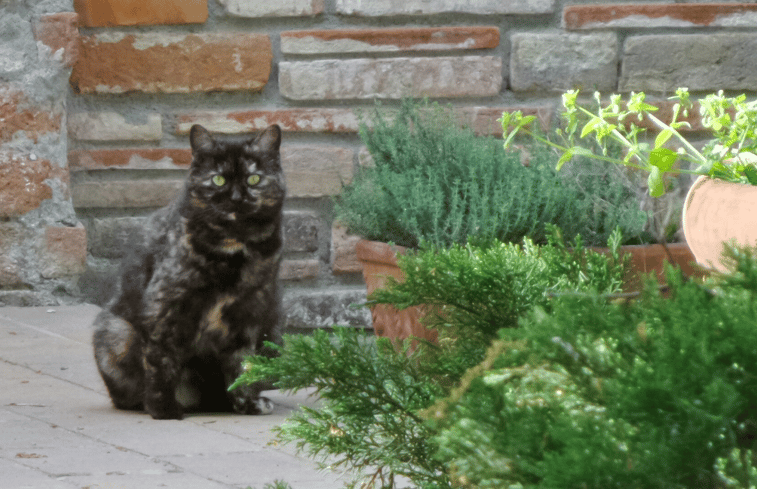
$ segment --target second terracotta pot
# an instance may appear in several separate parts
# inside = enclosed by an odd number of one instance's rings
[[[683,229],[686,240],[698,263],[704,267],[723,272],[728,270],[722,259],[723,246],[725,242],[732,241],[741,246],[754,247],[757,243],[757,186],[728,182],[703,176],[697,179],[688,192],[683,211]]]

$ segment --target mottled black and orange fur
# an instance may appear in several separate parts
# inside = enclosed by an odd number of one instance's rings
[[[263,385],[251,385],[227,393],[227,387],[241,374],[243,358],[253,353],[272,354],[263,348],[263,341],[280,342],[280,302],[277,280],[282,248],[281,221],[285,184],[279,156],[281,130],[273,125],[260,134],[234,138],[213,135],[197,124],[189,131],[193,158],[186,184],[174,202],[150,216],[143,236],[133,246],[123,264],[117,295],[96,318],[93,343],[96,362],[116,408],[145,410],[155,419],[181,419],[185,410],[219,411],[228,410],[252,415],[271,412],[272,403],[260,395]]]

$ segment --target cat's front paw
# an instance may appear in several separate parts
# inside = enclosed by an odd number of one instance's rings
[[[175,399],[164,399],[169,396],[155,396],[152,398],[148,395],[145,400],[145,409],[152,418],[158,420],[168,420],[172,419],[179,420],[183,419],[183,409]]]
[[[251,415],[264,415],[271,414],[274,410],[274,403],[269,399],[265,397],[259,397],[255,398],[235,398],[233,401],[233,408],[236,413]]]

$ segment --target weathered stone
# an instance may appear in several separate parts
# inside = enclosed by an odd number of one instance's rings
[[[67,119],[68,134],[71,138],[84,141],[159,141],[162,137],[162,119],[160,114],[151,113],[147,114],[146,121],[135,123],[127,122],[121,114],[114,112],[82,112],[68,114]]]
[[[361,238],[359,236],[348,234],[346,226],[336,222],[332,227],[332,240],[331,244],[332,270],[334,274],[362,273],[362,266],[357,257],[355,251],[355,246]]]
[[[68,160],[71,171],[92,170],[111,168],[136,169],[185,169],[190,165],[192,158],[191,151],[187,149],[114,149],[92,150],[73,150],[68,153]]]
[[[323,100],[422,97],[462,97],[493,96],[499,94],[502,84],[502,59],[490,56],[466,56],[460,57],[370,59],[349,59],[283,62],[279,62],[279,83],[281,92],[284,97],[296,100]]]
[[[344,29],[289,31],[281,33],[281,49],[284,54],[316,55],[338,53],[392,52],[480,49],[496,48],[499,44],[499,29],[495,27],[436,27],[432,28]]]
[[[11,140],[19,131],[24,131],[25,135],[36,142],[41,135],[48,133],[59,133],[61,128],[62,116],[60,112],[51,107],[36,105],[30,102],[22,91],[12,86],[0,84],[0,144]]]
[[[650,35],[628,37],[625,43],[620,76],[619,91],[653,91],[669,93],[679,87],[687,87],[693,91],[722,90],[753,90],[757,82],[757,35],[750,33],[733,33]]]
[[[305,16],[313,16],[323,13],[324,9],[324,0],[287,0],[265,1],[233,0],[218,0],[228,14],[240,17],[282,17]]]
[[[123,257],[127,250],[130,242],[137,239],[142,234],[146,220],[144,217],[120,217],[116,218],[93,218],[87,230],[88,232],[89,249],[93,256],[103,258],[109,258],[113,259]]]
[[[243,90],[248,91],[261,91],[270,76],[272,56],[270,39],[267,35],[246,33],[209,33],[184,35],[164,32],[141,33],[108,32],[82,37],[81,53],[74,67],[70,80],[74,92],[83,94],[94,93],[124,93],[136,91],[151,93],[178,93]]]
[[[567,5],[563,12],[563,27],[567,29],[646,28],[716,27],[757,27],[757,4],[729,3],[691,3],[647,4],[641,3],[636,4],[574,5]]]
[[[89,182],[78,182],[72,188],[74,208],[123,208],[162,207],[171,202],[183,185],[183,180],[132,180]]]
[[[281,152],[282,164],[287,180],[287,197],[321,197],[335,195],[341,192],[342,185],[351,182],[353,175],[353,168],[354,152],[349,149],[333,146],[300,145],[302,146],[284,147]]]
[[[51,304],[46,299],[45,294],[29,290],[0,290],[0,307],[38,307]]]
[[[51,49],[53,54],[60,57],[65,67],[72,67],[79,54],[79,45],[78,14],[70,12],[63,12],[63,13],[44,15],[34,25],[34,33],[35,39]]]
[[[554,0],[479,0],[475,1],[443,0],[430,1],[426,0],[407,0],[400,2],[393,0],[337,0],[336,4],[337,12],[342,14],[368,16],[407,15],[422,15],[446,13],[463,13],[483,15],[502,14],[528,14],[551,13],[555,9]]]
[[[279,276],[279,280],[298,281],[317,278],[319,269],[319,264],[318,260],[310,259],[300,260],[288,259],[282,261]]]
[[[86,230],[80,222],[76,227],[46,227],[45,232],[45,244],[42,256],[42,264],[41,275],[46,278],[57,278],[74,275],[80,275],[86,269],[87,243]]]
[[[302,290],[291,289],[286,291],[283,299],[286,329],[304,329],[327,328],[337,325],[344,326],[371,327],[372,323],[370,311],[366,308],[358,308],[354,306],[366,303],[366,293],[364,288],[360,289]]]
[[[258,110],[225,112],[206,112],[180,115],[176,129],[176,133],[180,135],[186,135],[194,124],[201,124],[210,131],[235,134],[263,130],[272,124],[278,124],[284,131],[341,133],[346,132],[357,132],[360,120],[352,109],[317,108],[293,108],[291,109]]]
[[[37,158],[30,155],[22,155],[12,152],[0,151],[0,217],[17,217],[37,208],[45,200],[53,197],[52,187],[45,181],[49,179],[57,179],[63,190],[67,192],[68,177],[67,172],[63,169],[53,165],[47,160]]]
[[[19,78],[26,72],[33,70],[38,50],[32,34],[32,26],[29,18],[22,17],[4,7],[0,17],[0,80],[10,80]],[[1,5],[5,5],[4,1]]]
[[[313,252],[318,250],[318,235],[319,219],[314,213],[302,211],[286,211],[284,214],[284,221],[283,225],[285,240],[285,251],[292,252]]]
[[[618,41],[616,33],[578,34],[546,33],[516,33],[511,36],[510,86],[515,91],[535,91],[539,90],[560,91],[577,88],[583,88],[595,90],[615,90],[617,81]]]
[[[208,16],[207,0],[74,0],[74,8],[81,17],[81,25],[88,27],[169,24],[178,24],[201,23],[205,22]]]
[[[19,248],[23,246],[24,236],[23,230],[19,224],[12,222],[0,222],[0,289],[11,289],[23,287],[24,283],[21,271],[22,265],[16,257],[12,256],[12,252],[14,248]]]

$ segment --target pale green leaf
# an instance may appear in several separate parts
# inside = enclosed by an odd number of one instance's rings
[[[661,148],[672,136],[674,132],[670,129],[665,129],[659,133],[655,141],[655,148]]]

